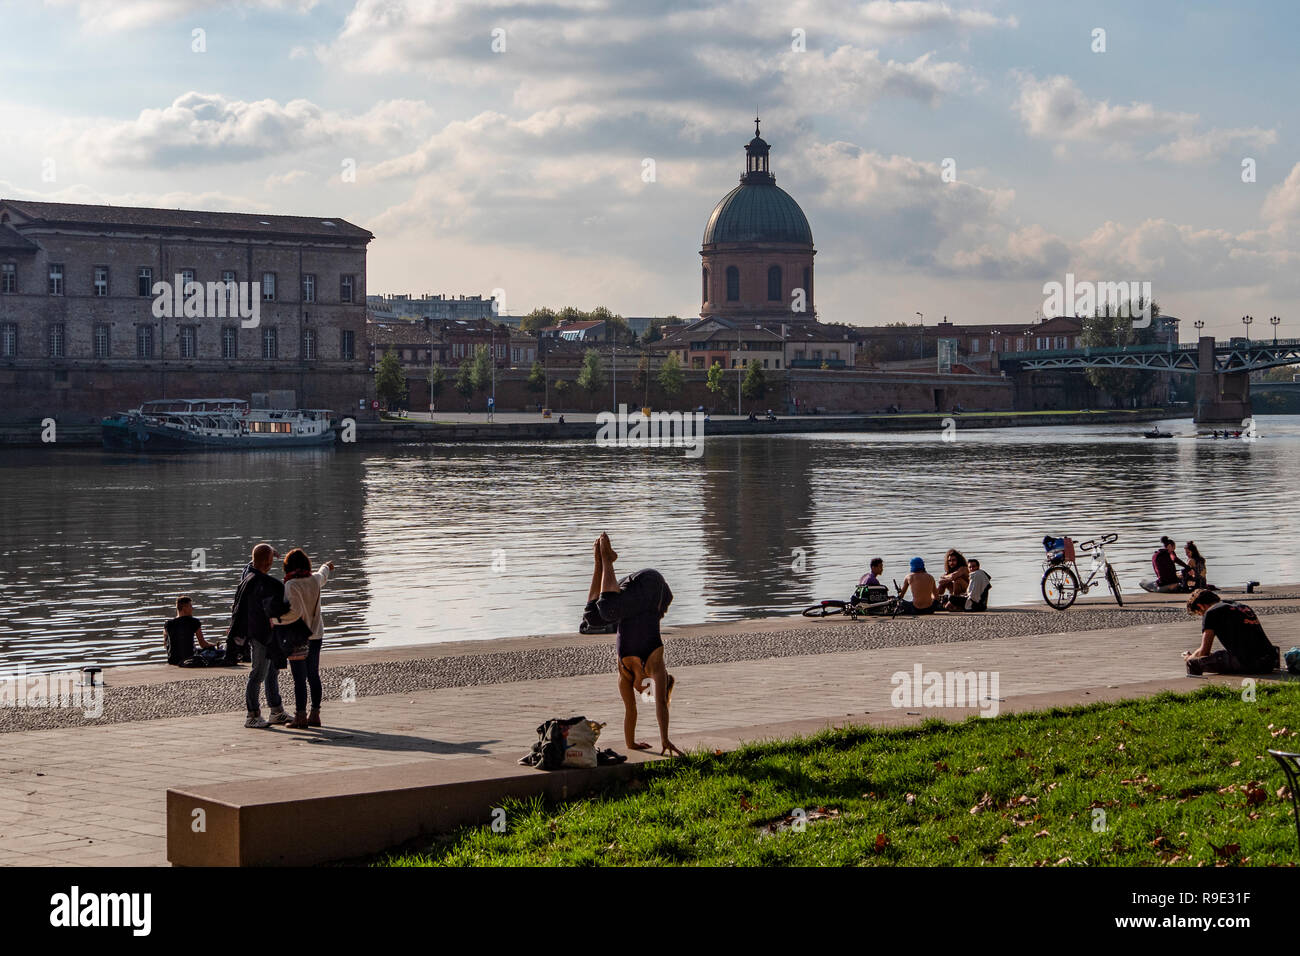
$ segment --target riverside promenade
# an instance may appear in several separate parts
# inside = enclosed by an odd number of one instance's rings
[[[65,709],[0,710],[0,865],[166,865],[165,792],[169,788],[441,761],[449,776],[491,778],[521,771],[514,763],[533,743],[536,725],[548,717],[582,714],[608,724],[600,744],[624,752],[610,636],[556,635],[485,642],[325,652],[323,729],[251,731],[242,727],[242,670],[181,671],[161,665],[123,667],[107,671],[104,716],[97,722]],[[891,675],[902,670],[998,672],[999,712],[1144,696],[1166,689],[1191,691],[1204,680],[1185,676],[1179,653],[1197,645],[1197,623],[1183,614],[1181,596],[1143,595],[1118,608],[1101,601],[1082,602],[1068,612],[1018,607],[984,614],[837,623],[793,617],[665,629],[668,663],[678,682],[673,699],[671,737],[682,749],[728,747],[844,723],[889,725],[978,713],[891,706]],[[1284,649],[1300,642],[1300,589],[1274,587],[1246,598],[1259,612],[1272,641]],[[642,706],[637,738],[658,744],[652,703]],[[345,680],[356,700],[339,700]],[[280,685],[292,702],[291,684],[285,675]],[[631,761],[660,758],[633,753]]]

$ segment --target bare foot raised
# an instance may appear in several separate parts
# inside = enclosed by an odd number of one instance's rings
[[[610,540],[607,533],[602,533],[598,542],[606,558],[612,563],[616,562],[618,558],[617,552],[613,550]]]

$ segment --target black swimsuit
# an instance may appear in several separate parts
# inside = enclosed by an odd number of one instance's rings
[[[618,591],[602,592],[596,601],[588,603],[583,616],[591,622],[617,622],[616,654],[619,660],[625,657],[638,657],[644,665],[652,653],[662,646],[659,621],[672,601],[672,593],[662,575],[654,569],[643,569],[622,580]]]

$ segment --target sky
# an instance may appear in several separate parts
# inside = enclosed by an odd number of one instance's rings
[[[1028,322],[1044,307],[1044,283],[1148,281],[1162,310],[1217,335],[1241,334],[1243,313],[1255,316],[1252,335],[1270,334],[1267,316],[1281,316],[1280,335],[1300,337],[1300,151],[1294,95],[1300,87],[1300,4],[1288,2],[941,2],[937,0],[744,2],[569,0],[0,0],[6,47],[0,74],[0,197],[338,217],[370,229],[368,292],[499,295],[512,315],[540,306],[606,307],[625,315],[698,315],[700,238],[712,207],[738,181],[758,110],[777,182],[802,205],[814,232],[819,319],[867,325],[901,321]]]

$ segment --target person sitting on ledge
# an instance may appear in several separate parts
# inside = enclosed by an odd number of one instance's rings
[[[613,566],[618,557],[607,535],[602,533],[593,546],[595,566],[583,619],[590,627],[617,622],[616,656],[620,694],[625,708],[625,744],[631,750],[649,750],[650,744],[636,741],[635,733],[637,718],[636,691],[645,691],[653,681],[656,714],[661,736],[661,754],[682,756],[669,737],[669,703],[676,679],[666,671],[660,623],[674,596],[662,575],[654,569],[644,569],[617,581]]]
[[[914,600],[899,600],[902,610],[910,614],[933,614],[937,605],[937,593],[935,579],[926,571],[923,559],[915,556],[910,563],[910,572],[905,578],[898,598],[902,599],[911,588]]]
[[[964,592],[960,594],[947,596],[944,603],[945,609],[951,611],[981,612],[987,610],[988,592],[991,586],[991,578],[988,573],[981,570],[980,563],[977,559],[972,558],[967,561],[968,584]]]
[[[953,598],[964,595],[969,585],[969,573],[965,557],[955,549],[950,548],[945,555],[944,572],[938,580],[937,594],[941,599],[945,597]]]
[[[175,605],[177,617],[167,620],[164,626],[164,647],[166,651],[168,664],[182,666],[195,657],[200,656],[215,663],[220,661],[222,654],[220,646],[206,641],[202,632],[202,622],[193,616],[192,599],[187,596],[181,596],[176,599]],[[195,650],[196,639],[200,650],[197,656]],[[205,651],[212,651],[204,655]]]
[[[1183,654],[1187,672],[1192,675],[1200,675],[1208,671],[1224,674],[1267,674],[1280,666],[1280,649],[1269,641],[1255,613],[1248,605],[1222,600],[1218,594],[1208,589],[1197,589],[1187,600],[1188,613],[1201,617],[1202,641],[1197,649]],[[1212,652],[1211,648],[1216,637],[1223,646],[1222,650]]]
[[[1173,593],[1183,591],[1185,587],[1179,579],[1176,565],[1187,566],[1176,554],[1176,543],[1170,538],[1162,535],[1160,548],[1152,554],[1152,566],[1156,577],[1152,580],[1141,581],[1140,585],[1147,591],[1163,593]]]
[[[1188,541],[1185,546],[1185,552],[1187,559],[1179,576],[1184,587],[1189,591],[1207,587],[1206,562],[1193,541]]]

